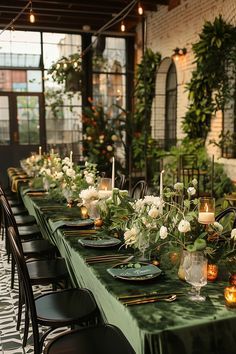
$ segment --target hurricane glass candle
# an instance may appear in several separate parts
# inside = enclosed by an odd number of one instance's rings
[[[202,224],[209,224],[214,223],[215,219],[215,199],[211,197],[203,197],[199,198],[199,207],[198,222]]]

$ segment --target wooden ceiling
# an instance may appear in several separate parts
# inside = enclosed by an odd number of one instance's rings
[[[117,19],[116,23],[105,30],[105,32],[120,32],[121,21],[123,16],[127,32],[134,32],[136,24],[142,19],[138,12],[138,3],[141,2],[144,11],[157,11],[159,5],[168,5],[169,0],[83,0],[32,0],[32,5],[36,20],[34,24],[29,23],[29,7],[24,11],[14,23],[14,28],[21,30],[54,31],[79,32],[88,31],[85,26],[89,26],[92,32],[97,31],[110,21],[115,19],[116,15],[123,11],[127,6],[127,10],[122,13]],[[29,2],[28,0],[0,0],[0,30],[6,27],[12,20],[16,18],[21,11]]]

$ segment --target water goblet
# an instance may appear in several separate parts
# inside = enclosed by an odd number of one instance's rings
[[[188,298],[193,301],[205,301],[205,296],[200,295],[201,287],[206,285],[207,283],[207,260],[201,252],[194,252],[190,254],[190,260],[188,268],[186,268],[186,272],[185,277],[187,282],[193,286],[195,290],[195,294],[192,295]]]

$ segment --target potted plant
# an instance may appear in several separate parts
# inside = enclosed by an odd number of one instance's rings
[[[69,91],[76,92],[81,91],[82,85],[82,71],[81,64],[82,66],[81,56],[79,53],[75,53],[68,56],[69,57],[62,56],[56,63],[52,64],[51,68],[48,70],[48,74],[52,74],[52,79],[59,84],[64,84],[65,86],[65,91]]]

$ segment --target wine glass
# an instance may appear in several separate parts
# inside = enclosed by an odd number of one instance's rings
[[[200,295],[201,287],[206,285],[207,283],[207,260],[201,252],[192,252],[190,255],[190,260],[189,265],[186,269],[185,278],[187,282],[193,286],[195,290],[195,294],[191,295],[190,299],[194,301],[205,301],[205,296]]]

